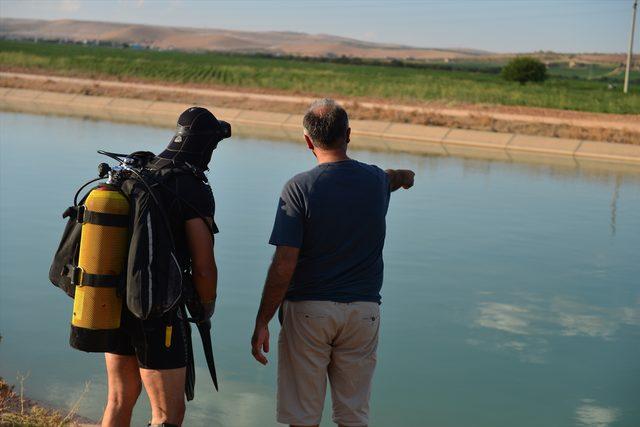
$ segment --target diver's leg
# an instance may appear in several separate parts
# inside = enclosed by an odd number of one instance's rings
[[[141,390],[141,380],[138,363],[135,355],[121,355],[105,353],[106,366],[108,382],[108,398],[102,421],[102,427],[111,427],[126,426],[130,425],[132,412]]]
[[[185,390],[188,343],[186,325],[178,313],[171,313],[160,318],[141,321],[133,339],[139,366],[139,370],[142,381],[149,398],[152,412],[151,424],[169,424],[178,426],[182,424],[185,412]]]
[[[167,423],[180,426],[183,420],[185,411],[185,401],[184,397],[186,368],[156,370],[140,368],[140,374],[150,400],[152,411],[152,417],[151,424],[158,424]]]

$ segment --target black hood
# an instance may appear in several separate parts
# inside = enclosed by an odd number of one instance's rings
[[[168,146],[158,157],[170,160],[185,162],[204,170],[208,169],[208,165],[210,161],[213,151],[221,140],[231,136],[231,129],[229,124],[223,121],[219,121],[211,112],[204,108],[200,107],[191,107],[182,113],[178,120],[176,132]]]

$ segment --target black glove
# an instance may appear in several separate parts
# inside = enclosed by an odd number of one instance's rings
[[[215,300],[208,302],[202,302],[197,299],[191,299],[186,304],[192,319],[197,323],[207,322],[213,315],[215,311]]]

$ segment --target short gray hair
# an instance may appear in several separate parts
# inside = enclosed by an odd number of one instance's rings
[[[331,99],[326,98],[312,102],[305,115],[303,121],[304,128],[315,145],[320,148],[328,149],[337,148],[345,142],[349,125],[349,121],[347,113],[341,106]]]

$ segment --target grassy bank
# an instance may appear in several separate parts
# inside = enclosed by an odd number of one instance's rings
[[[221,86],[270,90],[325,96],[367,97],[402,102],[427,102],[432,101],[527,106],[610,113],[630,114],[640,112],[640,88],[634,86],[629,95],[623,96],[620,91],[607,89],[608,82],[573,78],[569,79],[553,76],[543,84],[522,85],[504,81],[494,73],[400,67],[314,62],[300,60],[207,53],[166,52],[87,46],[5,41],[0,41],[0,68],[34,70],[65,75],[132,79],[159,82],[207,84]]]
[[[68,426],[72,424],[58,411],[48,409],[32,403],[23,397],[22,393],[18,394],[14,391],[14,387],[9,385],[0,377],[0,425],[5,426]]]
[[[20,386],[18,392],[15,391],[14,386],[10,385],[0,377],[0,426],[31,427],[31,426],[56,427],[67,426],[71,427],[89,423],[94,424],[92,421],[77,415],[76,411],[82,397],[88,390],[87,384],[83,393],[71,410],[65,413],[55,409],[47,407],[24,396],[24,384],[25,377],[20,377]]]

